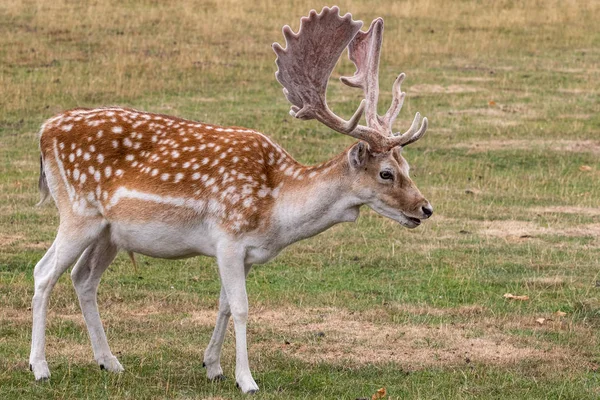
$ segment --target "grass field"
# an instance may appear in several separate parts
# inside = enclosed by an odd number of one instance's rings
[[[600,78],[600,3],[592,1],[422,1],[340,1],[340,9],[368,23],[379,15],[386,21],[380,76],[382,108],[391,98],[391,85],[397,73],[406,72],[407,99],[397,127],[405,130],[416,110],[431,120],[427,136],[405,151],[415,181],[437,211],[422,227],[410,231],[365,209],[357,223],[340,225],[315,238],[296,244],[267,265],[256,267],[247,278],[250,301],[249,346],[251,368],[261,389],[256,399],[368,399],[383,386],[389,399],[594,399],[600,397]],[[98,370],[70,278],[65,273],[52,295],[47,333],[47,353],[53,379],[37,384],[28,370],[33,267],[52,242],[59,221],[53,206],[36,208],[39,151],[35,133],[43,121],[59,111],[77,106],[121,105],[219,124],[247,126],[268,134],[304,164],[321,162],[345,149],[352,141],[315,123],[294,120],[277,81],[271,42],[282,41],[281,28],[286,23],[297,29],[300,17],[325,5],[317,2],[223,1],[95,1],[86,6],[71,0],[5,1],[0,7],[0,398],[179,398],[218,399],[241,398],[234,379],[216,383],[207,382],[201,362],[216,313],[219,284],[214,260],[206,258],[170,261],[140,257],[137,271],[122,254],[105,275],[99,291],[100,310],[111,345],[127,372],[117,376]],[[328,103],[347,118],[360,102],[361,93],[332,80]],[[224,346],[223,367],[231,379],[234,369],[234,340],[231,327]],[[352,64],[344,58],[333,77],[353,73]],[[505,299],[504,293],[529,296],[527,301]]]

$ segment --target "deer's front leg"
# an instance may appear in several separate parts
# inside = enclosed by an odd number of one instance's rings
[[[205,351],[204,355],[203,366],[207,368],[207,377],[211,380],[220,380],[225,379],[221,365],[221,354],[222,346],[226,332],[229,319],[231,315],[231,311],[224,286],[222,284],[219,301],[219,307],[215,327],[210,341]],[[247,276],[251,268],[251,264],[247,264],[245,267],[245,276]]]
[[[253,393],[258,391],[258,387],[252,376],[249,367],[246,336],[246,330],[248,315],[248,304],[246,288],[246,269],[244,263],[244,254],[241,249],[237,249],[233,246],[230,245],[226,246],[221,246],[218,251],[217,258],[222,285],[229,304],[229,308],[234,321],[234,326],[236,341],[236,368],[235,375],[237,384],[244,393]]]

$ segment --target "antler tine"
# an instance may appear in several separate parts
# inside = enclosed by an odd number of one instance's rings
[[[393,99],[391,104],[384,116],[378,116],[377,111],[377,105],[379,92],[378,81],[378,72],[383,33],[383,21],[380,17],[372,22],[368,32],[358,32],[355,38],[349,45],[349,58],[356,66],[357,70],[352,77],[341,77],[342,82],[349,86],[363,88],[367,102],[365,113],[368,127],[377,131],[386,138],[382,151],[386,151],[395,146],[405,146],[421,138],[427,129],[427,121],[425,118],[422,125],[419,129],[420,116],[418,112],[408,131],[398,137],[392,133],[392,127],[398,114],[402,108],[406,93],[401,91],[401,85],[406,76],[403,72],[396,79],[392,88]]]
[[[406,146],[419,140],[425,133],[428,127],[428,118],[424,117],[420,127],[418,130],[419,123],[421,119],[421,116],[419,112],[417,112],[410,127],[406,132],[401,135],[399,133],[395,133],[393,139],[389,142],[395,146]]]
[[[393,97],[392,102],[388,110],[382,119],[382,125],[387,131],[391,131],[393,125],[395,120],[402,108],[406,93],[401,91],[401,85],[404,80],[406,76],[403,72],[396,79],[393,85],[392,89],[392,93]]]
[[[300,119],[316,119],[332,129],[364,140],[371,139],[355,132],[365,107],[364,100],[350,119],[346,121],[335,114],[328,108],[326,101],[326,91],[329,78],[341,54],[362,26],[362,21],[353,21],[350,14],[339,16],[339,8],[335,6],[331,8],[324,7],[319,15],[315,10],[311,10],[308,17],[302,17],[299,32],[295,34],[287,24],[283,29],[283,33],[286,40],[285,50],[277,42],[272,45],[277,57],[276,63],[278,67],[276,78],[284,87],[284,94],[292,105],[290,115]]]
[[[367,101],[365,113],[367,122],[367,126],[376,129],[381,128],[379,118],[377,114],[377,107],[379,92],[378,72],[379,68],[380,51],[382,43],[383,31],[383,18],[378,18],[371,23],[368,32],[359,31],[354,39],[349,45],[349,58],[355,64],[357,69],[355,73],[352,77],[340,77],[341,81],[347,85],[353,87],[358,87],[363,89]]]

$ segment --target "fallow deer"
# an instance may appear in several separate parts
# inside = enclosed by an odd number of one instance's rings
[[[50,195],[58,208],[60,223],[55,241],[34,269],[35,286],[30,367],[37,380],[51,377],[45,357],[45,327],[49,296],[60,275],[75,262],[71,275],[88,331],[95,359],[102,369],[120,373],[124,369],[110,350],[97,307],[97,289],[101,276],[120,250],[169,259],[201,255],[216,257],[222,285],[215,330],[203,356],[209,380],[223,378],[220,356],[229,316],[233,315],[236,351],[235,380],[245,394],[259,390],[249,370],[246,337],[248,306],[245,279],[252,265],[266,263],[290,244],[315,235],[338,223],[355,221],[363,204],[411,229],[432,215],[433,209],[409,178],[409,167],[400,150],[423,136],[428,125],[417,113],[411,127],[403,134],[393,133],[392,126],[406,96],[400,86],[405,76],[401,73],[394,82],[392,104],[383,116],[377,115],[379,58],[384,20],[375,19],[367,32],[361,31],[362,21],[354,21],[349,13],[340,17],[338,7],[326,8],[302,18],[299,33],[294,33],[288,25],[283,28],[287,48],[273,44],[278,70],[275,75],[292,107],[289,114],[300,119],[316,119],[333,130],[360,140],[332,159],[316,166],[303,166],[279,145],[255,130],[237,127],[224,127],[124,108],[72,109],[45,121],[40,132],[41,164],[40,189],[42,204]],[[365,97],[355,114],[347,122],[329,110],[325,97],[329,76],[345,48],[357,69],[354,76],[340,79],[347,85],[363,89]],[[358,124],[364,111],[367,125]]]

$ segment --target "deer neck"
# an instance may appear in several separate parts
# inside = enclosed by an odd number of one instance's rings
[[[274,210],[273,216],[277,232],[277,241],[283,241],[285,245],[313,236],[341,222],[354,222],[359,214],[360,201],[352,193],[347,151],[327,162],[309,167],[301,167],[301,181],[295,176],[283,177],[280,195]]]

